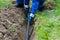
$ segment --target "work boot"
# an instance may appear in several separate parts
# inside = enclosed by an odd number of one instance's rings
[[[16,7],[19,8],[24,8],[24,4],[17,4]]]

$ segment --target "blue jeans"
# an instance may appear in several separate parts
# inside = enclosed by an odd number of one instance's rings
[[[29,5],[29,0],[16,0],[17,5],[18,4],[22,4]]]
[[[32,4],[31,11],[34,15],[37,10],[42,8],[43,4],[46,0],[32,0]],[[22,4],[29,5],[29,0],[16,0],[17,4]]]

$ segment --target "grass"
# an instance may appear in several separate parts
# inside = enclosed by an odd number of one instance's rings
[[[55,1],[57,5],[54,10],[48,11],[50,10],[43,11],[45,12],[39,12],[39,10],[36,14],[35,19],[37,19],[37,22],[36,20],[34,27],[35,25],[36,31],[37,40],[60,40],[60,0],[57,0]]]
[[[8,6],[9,5],[10,6],[11,5],[11,1],[9,0],[0,0],[0,9],[1,9]]]

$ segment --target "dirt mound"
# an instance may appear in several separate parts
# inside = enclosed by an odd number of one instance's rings
[[[22,8],[10,7],[8,7],[0,11],[0,40],[25,40],[26,28],[25,18],[24,11]],[[32,38],[30,39],[32,40]]]
[[[49,10],[53,10],[55,8],[56,4],[55,2],[48,2],[44,4],[44,9]]]

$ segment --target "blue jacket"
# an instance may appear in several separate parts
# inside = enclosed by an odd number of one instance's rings
[[[45,1],[46,0],[32,0],[32,5],[31,10],[32,14],[36,14],[35,13],[38,9],[42,8],[42,6]],[[17,2],[16,0],[17,4],[22,4],[29,5],[29,1],[31,0],[17,0]]]

